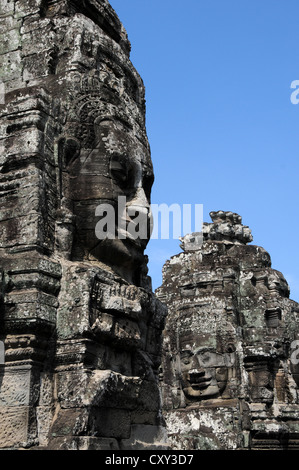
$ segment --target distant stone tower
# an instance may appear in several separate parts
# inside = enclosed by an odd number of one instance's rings
[[[130,45],[125,30],[107,0],[1,0],[0,9],[1,53],[0,151],[0,255],[1,279],[0,343],[5,346],[5,364],[0,364],[0,448],[87,449],[126,449],[163,447],[163,432],[158,377],[161,349],[161,336],[166,310],[153,295],[147,273],[147,258],[143,255],[148,239],[121,237],[117,226],[116,240],[96,236],[96,209],[101,203],[115,207],[117,219],[123,215],[117,213],[119,196],[126,197],[127,206],[141,212],[149,219],[153,170],[145,126],[144,84],[130,61]]]
[[[298,393],[299,379],[299,327],[298,322],[299,304],[289,299],[289,289],[286,281],[281,273],[271,268],[270,256],[263,248],[247,244],[252,241],[251,231],[241,223],[241,217],[236,213],[219,211],[211,213],[212,223],[204,224],[201,238],[196,234],[189,234],[181,240],[183,252],[171,258],[164,266],[162,287],[157,290],[157,297],[166,304],[169,310],[164,335],[162,370],[163,379],[161,383],[164,413],[171,447],[177,449],[299,449],[299,398]]]

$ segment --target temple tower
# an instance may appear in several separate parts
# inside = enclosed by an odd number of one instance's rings
[[[164,434],[158,383],[162,332],[166,310],[152,293],[144,251],[148,237],[132,237],[120,230],[117,221],[131,222],[129,209],[135,210],[150,219],[150,196],[153,179],[153,170],[145,126],[145,92],[143,82],[130,61],[130,44],[123,26],[107,0],[1,0],[0,10],[1,54],[0,151],[0,241],[1,293],[0,340],[5,349],[5,364],[0,365],[0,448],[89,449],[163,448]],[[99,237],[96,228],[104,213],[97,209],[104,206],[115,210],[115,237],[108,231],[106,236]],[[125,214],[119,212],[119,198],[125,198]]]

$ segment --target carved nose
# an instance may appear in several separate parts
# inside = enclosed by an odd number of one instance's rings
[[[131,207],[140,207],[140,209],[147,209],[148,212],[150,209],[150,205],[144,190],[142,187],[138,187],[134,196],[128,203],[127,205]]]
[[[129,218],[128,222],[133,223],[133,228],[135,232],[135,226],[134,228],[135,220],[138,220],[138,231],[139,235],[138,238],[142,244],[146,245],[151,236],[152,228],[152,214],[150,205],[143,189],[144,188],[138,188],[135,195],[132,200],[127,203],[127,213]]]
[[[127,206],[127,213],[130,219],[134,219],[135,217],[139,217],[145,223],[149,226],[152,215],[151,213],[151,209],[149,205],[145,206],[136,204],[136,201],[131,201]]]

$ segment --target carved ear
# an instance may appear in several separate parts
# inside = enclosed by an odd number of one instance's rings
[[[103,129],[107,128],[111,128],[111,126],[115,126],[115,122],[111,116],[99,116],[94,120],[93,127],[94,134],[95,140],[95,144],[96,146],[101,139],[101,135],[103,131]]]
[[[59,191],[60,199],[62,198],[64,190],[64,184],[63,180],[64,180],[63,174],[68,173],[69,169],[80,156],[80,145],[78,141],[73,138],[63,137],[59,139],[57,146],[58,152],[57,150],[58,157],[57,161],[58,169],[57,175],[58,179]]]
[[[75,160],[79,157],[80,153],[80,145],[78,141],[72,138],[63,138],[61,141],[61,146],[59,142],[59,165],[62,170],[66,170],[70,167],[69,166],[73,164]]]

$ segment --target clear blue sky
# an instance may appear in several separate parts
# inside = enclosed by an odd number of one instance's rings
[[[299,106],[291,103],[291,82],[299,79],[299,0],[133,0],[110,0],[127,31],[132,45],[131,60],[143,79],[146,87],[147,111],[147,127],[156,177],[152,195],[152,203],[204,204],[204,221],[210,222],[209,212],[213,210],[230,210],[241,215],[244,223],[252,229],[254,244],[264,247],[271,255],[273,268],[283,272],[291,288],[291,298],[299,302],[299,211],[298,207],[299,145]],[[161,284],[161,269],[167,258],[181,251],[178,241],[151,240],[147,252],[150,258],[150,271],[154,289]]]

